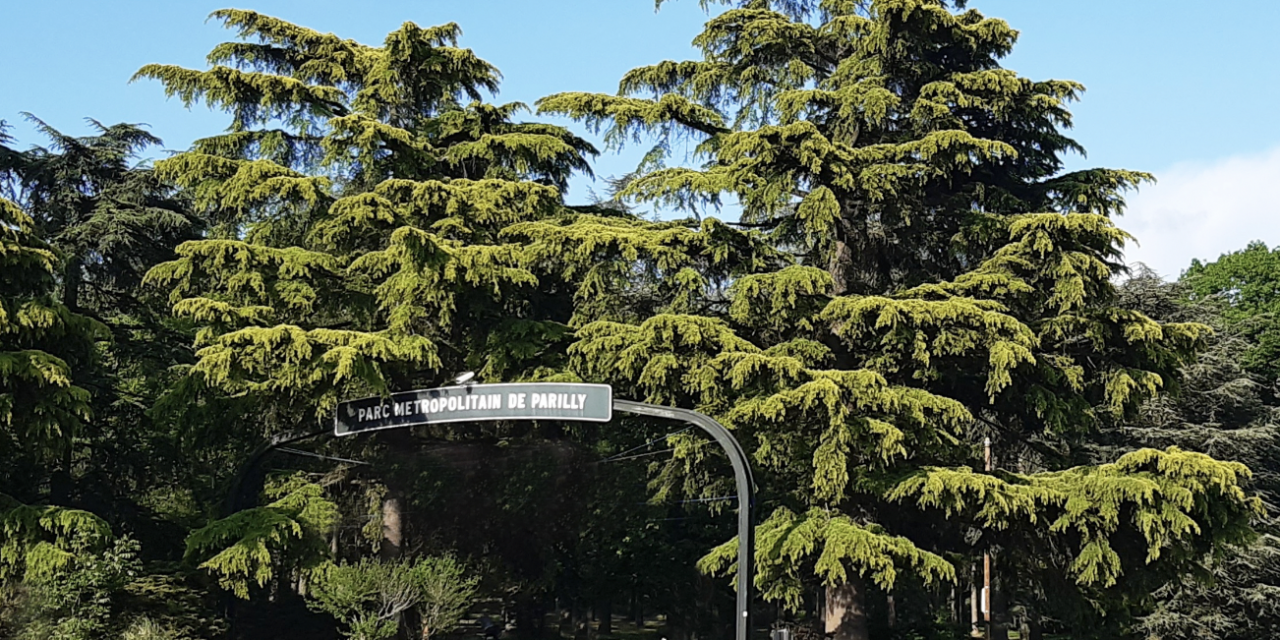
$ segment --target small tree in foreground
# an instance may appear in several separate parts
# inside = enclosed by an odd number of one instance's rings
[[[436,633],[446,632],[454,628],[468,608],[476,589],[476,579],[464,577],[464,567],[451,557],[430,557],[411,562],[384,562],[365,559],[357,563],[329,565],[317,571],[307,596],[313,609],[331,614],[347,627],[347,636],[355,640],[377,640],[394,637],[405,614],[413,612],[418,618],[424,640]]]
[[[415,608],[421,628],[421,637],[425,640],[436,634],[446,633],[454,629],[470,607],[475,594],[478,580],[474,577],[468,578],[464,565],[451,556],[422,558],[409,569],[410,580],[419,596],[419,600]]]

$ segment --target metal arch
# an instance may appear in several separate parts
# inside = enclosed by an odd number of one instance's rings
[[[729,430],[709,416],[695,411],[624,400],[614,399],[613,406],[616,410],[628,413],[678,420],[695,425],[714,438],[730,458],[734,471],[738,497],[738,545],[735,630],[735,640],[747,640],[750,627],[749,611],[751,598],[754,540],[754,526],[753,517],[755,497],[755,485],[748,459],[740,444]]]
[[[694,425],[712,437],[727,454],[734,470],[738,505],[738,539],[735,624],[735,640],[749,640],[751,590],[753,585],[754,551],[754,515],[756,487],[747,456],[740,443],[728,429],[707,415],[691,410],[618,399],[612,399],[612,407],[620,412],[675,420]],[[233,481],[233,486],[225,507],[228,516],[243,509],[243,485],[259,464],[269,453],[284,445],[308,439],[333,434],[332,430],[327,429],[319,431],[279,434],[253,451]]]
[[[251,480],[251,474],[256,473],[258,466],[266,456],[281,446],[313,438],[333,434],[332,429],[325,429],[307,432],[288,432],[272,436],[270,440],[264,443],[253,450],[232,481],[232,487],[223,508],[224,517],[228,517],[245,509],[244,502],[244,486],[246,482]]]

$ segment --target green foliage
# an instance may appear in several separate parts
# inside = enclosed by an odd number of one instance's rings
[[[374,640],[396,637],[402,614],[411,611],[416,612],[422,638],[450,631],[467,611],[476,590],[476,578],[465,578],[465,568],[451,556],[422,558],[412,562],[387,563],[367,560],[352,564],[328,564],[316,572],[308,594],[309,606],[332,615],[347,626],[347,636],[357,640]]]
[[[410,580],[419,597],[415,610],[421,629],[421,637],[425,640],[436,634],[446,634],[454,630],[470,607],[476,594],[478,579],[467,576],[467,568],[452,556],[422,558],[414,562],[408,570]]]
[[[213,522],[191,533],[187,540],[188,560],[199,560],[199,567],[217,577],[219,584],[239,597],[248,599],[251,585],[264,586],[284,568],[308,572],[320,567],[329,554],[325,536],[337,520],[337,507],[323,496],[323,487],[307,480],[303,474],[296,474],[268,486],[265,495],[274,500],[264,506],[246,510]]]
[[[226,623],[215,609],[212,594],[201,585],[194,584],[183,574],[167,573],[152,567],[143,575],[139,575],[126,586],[123,603],[130,617],[121,637],[128,638],[132,635],[140,640],[155,638],[178,640],[189,638],[217,638],[226,631]]]
[[[1080,147],[1060,132],[1072,122],[1065,107],[1082,89],[1077,83],[1027,80],[998,67],[1017,35],[1007,24],[972,11],[953,14],[938,0],[884,3],[741,3],[710,20],[694,44],[703,51],[703,60],[663,63],[633,70],[619,83],[623,97],[564,93],[539,102],[540,111],[570,116],[592,124],[611,123],[608,138],[619,142],[639,129],[659,133],[660,148],[672,130],[693,131],[709,164],[699,170],[667,169],[639,174],[621,195],[668,203],[715,202],[730,192],[744,205],[744,220],[764,224],[802,247],[814,267],[851,259],[836,272],[837,290],[867,292],[900,283],[913,284],[956,272],[970,252],[954,250],[953,241],[966,236],[980,211],[1005,214],[1047,210],[1116,213],[1124,206],[1119,193],[1151,178],[1144,173],[1098,169],[1059,175],[1062,155]],[[944,63],[928,57],[928,51],[950,51]],[[733,130],[704,123],[733,122]],[[708,114],[690,117],[696,107]]]
[[[347,626],[347,636],[356,640],[378,640],[395,637],[398,631],[400,615],[414,606],[417,596],[403,566],[362,559],[359,564],[326,565],[316,572],[309,596],[309,605],[332,615]]]
[[[60,264],[57,254],[36,235],[32,218],[10,200],[0,200],[0,377],[0,452],[23,452],[37,457],[66,448],[89,413],[89,393],[73,380],[72,364],[89,360],[93,352],[93,341],[102,335],[100,325],[70,311],[52,298],[55,274]]]
[[[1181,278],[1189,287],[1188,295],[1199,301],[1209,301],[1221,305],[1223,317],[1230,325],[1249,339],[1253,345],[1243,356],[1247,369],[1268,379],[1280,379],[1280,329],[1277,325],[1277,315],[1280,311],[1280,252],[1268,248],[1264,243],[1254,241],[1244,249],[1223,255],[1216,261],[1205,263],[1195,260]]]
[[[792,608],[799,608],[804,594],[804,577],[801,571],[811,562],[811,570],[829,586],[844,584],[855,574],[868,576],[883,588],[893,587],[900,570],[905,569],[921,576],[929,584],[956,579],[955,568],[944,558],[920,549],[904,537],[888,535],[880,525],[863,525],[846,516],[815,508],[802,516],[780,507],[757,528],[756,564],[759,570],[756,581],[766,599],[780,601]],[[710,573],[736,568],[736,539],[718,547],[700,561],[700,568]]]
[[[767,595],[796,608],[815,583],[838,589],[860,574],[887,592],[906,574],[924,584],[957,578],[956,561],[998,548],[1011,570],[1054,576],[1067,595],[1034,589],[1016,594],[1018,607],[1063,625],[1142,612],[1153,589],[1196,567],[1202,555],[1245,541],[1260,503],[1246,493],[1246,468],[1165,445],[1083,467],[1072,453],[1107,423],[1136,416],[1146,402],[1178,388],[1178,368],[1190,362],[1212,332],[1201,323],[1156,321],[1122,302],[1114,283],[1127,235],[1110,220],[1124,209],[1124,192],[1152,178],[1141,172],[1101,169],[1063,173],[1063,155],[1082,149],[1062,132],[1072,124],[1067,106],[1083,88],[1074,82],[1028,80],[999,67],[1017,37],[1009,24],[935,0],[900,2],[738,2],[709,20],[695,42],[703,58],[634,69],[620,82],[620,96],[565,93],[540,100],[538,109],[604,128],[611,143],[651,136],[662,154],[675,134],[696,139],[696,168],[669,168],[651,154],[618,194],[622,198],[698,210],[731,196],[741,203],[748,237],[775,251],[734,252],[726,266],[699,264],[716,229],[733,227],[707,219],[697,232],[666,223],[612,222],[576,233],[541,222],[519,228],[533,237],[565,238],[540,256],[582,278],[570,365],[583,379],[610,382],[620,394],[697,408],[731,425],[758,462],[771,518],[759,527],[758,583]],[[697,439],[680,436],[658,481],[659,495],[715,495]],[[975,473],[975,444],[991,436],[1005,472]],[[701,563],[707,570],[726,571],[732,546],[722,546]]]
[[[125,629],[121,636],[121,640],[183,640],[185,636],[181,635],[178,631],[148,618],[138,618]]]
[[[1099,442],[1099,456],[1134,447],[1171,445],[1245,463],[1254,472],[1251,487],[1262,499],[1267,510],[1254,524],[1263,534],[1204,562],[1204,571],[1180,577],[1156,591],[1157,607],[1141,619],[1135,630],[1148,637],[1230,640],[1272,636],[1280,626],[1280,615],[1273,596],[1280,582],[1280,567],[1277,563],[1276,520],[1277,489],[1275,464],[1280,448],[1274,381],[1249,370],[1247,355],[1259,345],[1247,325],[1232,318],[1240,311],[1211,298],[1196,300],[1191,277],[1175,283],[1164,282],[1152,273],[1143,272],[1125,282],[1120,292],[1132,306],[1164,320],[1194,320],[1215,326],[1218,331],[1207,349],[1180,371],[1181,395],[1162,397],[1148,403],[1135,418],[1113,425]]]
[[[28,118],[51,142],[50,148],[36,147],[22,153],[15,169],[19,179],[10,189],[18,194],[40,234],[64,255],[66,272],[61,276],[62,301],[74,310],[93,309],[103,318],[142,311],[135,291],[147,269],[167,257],[175,244],[195,237],[199,227],[171,186],[164,184],[149,166],[135,161],[146,149],[162,142],[139,125],[119,124],[108,126],[89,118],[95,136],[70,137],[28,113]]]
[[[619,396],[699,409],[729,425],[752,456],[762,490],[755,582],[767,598],[801,610],[818,586],[864,599],[853,608],[874,612],[893,593],[908,636],[943,613],[949,585],[965,591],[966,565],[993,551],[1004,608],[1052,632],[1222,638],[1263,637],[1274,630],[1274,374],[1270,352],[1274,254],[1262,244],[1191,269],[1177,291],[1116,285],[1127,235],[1114,224],[1127,192],[1152,176],[1113,168],[1064,172],[1064,156],[1083,149],[1066,135],[1079,83],[1025,78],[999,66],[1018,36],[1008,24],[946,0],[732,0],[694,40],[702,59],[662,62],[626,73],[616,95],[565,93],[538,100],[537,112],[570,117],[603,134],[607,146],[652,145],[637,171],[610,182],[609,200],[566,206],[567,182],[597,151],[565,127],[516,120],[526,105],[484,103],[498,89],[498,70],[458,43],[460,27],[403,25],[373,47],[241,9],[212,14],[240,37],[209,51],[207,69],[148,64],[134,78],[159,81],[169,96],[227,112],[229,128],[151,166],[137,158],[160,141],[138,125],[92,123],[92,136],[71,137],[32,117],[50,145],[17,153],[0,137],[0,344],[0,478],[7,494],[0,506],[0,636],[171,639],[218,636],[224,629],[204,595],[213,582],[240,599],[241,615],[328,612],[353,639],[449,634],[479,594],[511,593],[522,624],[541,618],[540,599],[607,609],[628,592],[665,612],[677,636],[715,626],[718,593],[670,567],[688,563],[714,575],[732,572],[736,540],[719,545],[728,479],[707,440],[642,420],[586,431],[549,424],[492,424],[463,433],[444,426],[320,445],[298,472],[270,480],[260,506],[214,519],[228,482],[258,483],[241,465],[262,440],[307,433],[343,399],[438,385],[465,370],[484,380],[608,381]],[[612,476],[577,464],[568,437],[606,456],[665,440],[672,455]],[[690,213],[692,220],[646,221],[632,209],[641,201]],[[997,471],[977,472],[981,439],[992,438]],[[693,143],[692,166],[667,165],[681,137]],[[737,223],[703,216],[727,201],[743,205]],[[155,560],[176,560],[185,533],[188,577]],[[425,465],[420,435],[447,441]],[[380,541],[396,525],[412,531],[394,546]],[[468,568],[438,548],[481,560]],[[114,539],[108,524],[147,540]]]
[[[552,290],[520,246],[506,242],[502,232],[514,224],[562,216],[561,193],[571,172],[585,170],[592,146],[562,128],[509,120],[523,105],[489,105],[478,102],[481,90],[496,90],[497,70],[456,45],[456,24],[426,29],[407,23],[377,48],[342,40],[251,12],[230,10],[213,14],[249,41],[220,45],[210,54],[211,70],[197,71],[162,65],[144,66],[137,77],[156,79],[189,104],[200,99],[234,114],[231,132],[157,164],[159,174],[192,191],[196,206],[221,223],[210,238],[181,246],[176,260],[159,266],[148,277],[170,291],[175,313],[199,326],[197,364],[188,372],[215,389],[256,399],[290,399],[292,420],[305,420],[305,409],[323,416],[340,398],[389,391],[389,381],[473,367],[494,378],[527,376],[544,363],[496,352],[487,363],[473,363],[466,349],[490,343],[493,325],[515,351],[538,355],[560,339],[566,314],[536,303]],[[281,131],[256,128],[277,118],[287,125]]]
[[[48,638],[56,640],[86,640],[109,637],[109,633],[121,620],[119,601],[122,591],[141,569],[136,541],[123,538],[104,548],[76,545],[72,561],[55,570],[28,581],[30,616],[16,633],[15,638]]]
[[[79,553],[98,549],[111,542],[111,532],[106,522],[96,515],[84,511],[50,506],[37,506],[23,505],[0,493],[0,568],[0,582],[18,578],[24,581],[47,578],[74,566]]]

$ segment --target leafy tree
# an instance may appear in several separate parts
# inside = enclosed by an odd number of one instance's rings
[[[423,638],[450,631],[467,611],[475,591],[476,579],[465,577],[465,568],[451,556],[422,558],[411,563],[404,561],[384,562],[366,559],[354,564],[330,564],[318,571],[308,593],[311,606],[335,616],[348,627],[348,637],[360,640],[375,640],[394,637],[404,614],[414,611]]]
[[[469,609],[476,592],[477,578],[467,576],[467,568],[452,556],[422,558],[411,565],[408,571],[408,578],[418,596],[418,600],[414,608],[421,631],[420,637],[426,640],[433,635],[448,633],[455,628]]]
[[[92,586],[75,582],[95,553],[110,549],[111,532],[104,520],[90,513],[61,506],[32,506],[49,498],[31,478],[48,478],[47,472],[70,450],[89,416],[90,396],[77,375],[93,364],[97,340],[104,336],[101,325],[68,309],[53,297],[61,257],[37,235],[32,218],[14,202],[0,198],[0,465],[4,490],[0,495],[0,589],[8,591],[25,585],[42,589],[39,604],[66,613],[65,617],[44,620],[70,635],[91,633],[102,622],[100,612],[76,610],[77,604],[94,605],[94,597],[69,602],[64,599],[78,585],[87,589]],[[6,162],[16,154],[0,144]],[[79,631],[66,626],[88,625]],[[12,164],[0,168],[12,171]]]
[[[154,294],[140,287],[143,275],[153,265],[173,256],[173,247],[196,234],[199,228],[171,187],[162,183],[139,156],[160,141],[138,125],[120,124],[107,126],[90,119],[95,134],[81,137],[67,135],[31,115],[27,116],[52,144],[3,154],[0,186],[29,217],[31,231],[58,253],[59,261],[48,286],[64,308],[101,322],[98,337],[112,340],[96,345],[93,359],[80,358],[73,375],[77,385],[92,393],[90,417],[47,468],[53,502],[90,509],[117,525],[126,524],[152,547],[152,558],[171,548],[173,533],[166,514],[152,518],[154,511],[167,511],[163,496],[183,493],[183,467],[175,453],[177,436],[164,425],[153,424],[145,411],[168,381],[167,368],[190,357],[183,352],[189,338],[176,331]],[[43,474],[18,467],[9,484],[16,493],[41,482]]]
[[[217,576],[221,586],[242,598],[248,598],[250,586],[264,587],[284,566],[289,572],[298,571],[308,573],[324,564],[330,554],[326,538],[338,515],[336,506],[324,498],[322,486],[307,480],[303,474],[295,474],[268,486],[264,494],[273,501],[266,505],[239,512],[191,532],[187,539],[188,559],[200,560],[199,567]]]
[[[171,258],[174,246],[192,237],[198,225],[174,194],[145,163],[135,163],[140,153],[163,142],[138,125],[124,123],[108,126],[89,118],[96,135],[71,137],[30,114],[28,118],[52,142],[49,148],[38,146],[21,153],[15,183],[9,188],[32,217],[40,235],[62,252],[66,264],[59,280],[64,304],[74,310],[85,309],[105,317],[142,311],[137,290],[146,271],[156,263]]]
[[[80,537],[72,548],[73,560],[56,570],[27,582],[33,591],[32,600],[36,610],[34,618],[17,634],[19,638],[48,638],[60,640],[86,640],[106,637],[120,616],[120,597],[126,586],[142,569],[137,557],[138,543],[126,538],[120,539],[106,549],[95,549],[96,541]]]
[[[157,79],[188,104],[201,100],[230,111],[234,119],[229,133],[198,142],[193,150],[157,163],[158,172],[193,191],[196,206],[217,223],[208,239],[181,246],[178,259],[154,269],[150,278],[171,288],[176,312],[201,326],[198,361],[190,374],[208,386],[271,400],[286,424],[272,428],[295,428],[306,414],[325,415],[340,397],[395,388],[408,381],[473,367],[485,377],[519,378],[539,372],[540,356],[565,336],[563,302],[556,302],[554,284],[541,284],[500,232],[512,222],[564,215],[559,188],[592,150],[587,143],[558,128],[509,121],[522,105],[460,104],[497,87],[497,71],[468,51],[451,46],[460,34],[456,24],[424,29],[410,23],[389,35],[383,47],[368,47],[251,12],[228,10],[213,14],[251,41],[223,44],[210,53],[213,69],[198,71],[163,65],[144,66],[137,77]],[[259,128],[280,121],[286,129]]]
[[[1268,379],[1280,379],[1280,331],[1277,318],[1280,313],[1280,248],[1273,250],[1261,242],[1252,242],[1244,249],[1223,255],[1216,261],[1205,263],[1195,259],[1181,278],[1189,287],[1188,294],[1199,300],[1213,300],[1224,305],[1223,318],[1253,343],[1249,350],[1242,354],[1243,361],[1249,370]]]
[[[94,350],[88,327],[68,306],[100,315],[114,295],[143,319],[145,286],[163,287],[181,324],[195,331],[190,360],[170,333],[159,351],[111,351],[110,408],[129,391],[144,405],[166,388],[150,415],[192,438],[155,428],[146,443],[200,453],[151,487],[145,470],[119,485],[191,530],[187,556],[239,597],[292,583],[359,637],[388,637],[417,602],[408,561],[326,563],[340,538],[332,526],[357,501],[393,517],[423,474],[395,458],[425,437],[509,443],[577,435],[553,425],[489,425],[470,436],[437,427],[326,446],[397,463],[336,478],[294,477],[269,489],[267,504],[212,521],[210,504],[228,475],[264,439],[308,432],[343,398],[439,384],[468,369],[484,380],[598,380],[632,397],[698,408],[733,426],[761,466],[767,516],[759,529],[758,584],[769,598],[797,608],[824,585],[838,638],[862,637],[889,595],[911,589],[914,621],[951,606],[935,588],[988,549],[998,558],[997,635],[1013,610],[1039,626],[1113,636],[1208,554],[1246,540],[1260,503],[1243,493],[1246,468],[1165,444],[1099,460],[1090,440],[1099,427],[1134,419],[1177,378],[1209,333],[1199,322],[1153,320],[1120,295],[1112,281],[1125,235],[1110,220],[1145,174],[1101,169],[1063,174],[1061,156],[1080,147],[1063,134],[1078,84],[1029,81],[999,67],[1017,34],[1005,24],[936,0],[750,0],[712,18],[699,39],[703,60],[653,65],[626,75],[620,96],[563,94],[540,101],[538,109],[604,126],[611,145],[651,134],[658,143],[642,167],[615,184],[619,198],[688,208],[698,220],[646,221],[618,201],[566,206],[566,182],[596,150],[564,128],[515,120],[523,105],[481,102],[498,84],[497,70],[457,43],[458,27],[404,25],[372,47],[248,11],[222,10],[213,15],[242,37],[212,50],[207,70],[148,64],[136,77],[160,81],[170,96],[228,111],[230,128],[143,172],[131,159],[150,139],[138,129],[104,127],[87,139],[54,136],[54,150],[0,157],[44,185],[20,207],[3,205],[0,241],[0,414],[6,435],[45,431],[44,439],[6,438],[0,457],[13,477],[53,461],[68,473],[66,424],[4,407],[52,407],[83,421],[89,400],[74,384]],[[712,500],[726,492],[711,449],[682,433],[655,479],[656,501]],[[29,565],[33,549],[56,549],[65,512],[18,506],[5,516],[25,532],[0,566]],[[553,575],[579,593],[606,580],[560,572],[553,562],[575,556],[559,549],[522,576]],[[166,325],[117,315],[107,321],[139,345]],[[665,166],[680,136],[696,138],[699,168]],[[740,224],[702,217],[729,195],[744,205]],[[997,443],[1000,471],[975,472],[984,435]],[[18,309],[47,309],[60,324],[4,323]],[[546,479],[545,469],[520,468],[530,481],[493,494],[507,500]],[[414,555],[413,539],[396,531],[383,555]],[[727,570],[732,542],[705,556],[704,570]],[[71,258],[65,267],[35,233],[48,233]],[[168,621],[129,633],[188,633]],[[207,222],[207,234],[165,251],[196,229],[192,216]],[[179,365],[174,381],[146,360]],[[45,368],[8,365],[39,353]],[[414,518],[387,517],[378,533]],[[606,549],[577,549],[584,563]]]
[[[741,2],[711,19],[697,40],[703,60],[661,63],[627,73],[617,95],[564,93],[540,100],[540,111],[581,119],[616,144],[649,134],[659,146],[620,196],[702,211],[732,194],[742,205],[746,232],[707,218],[700,223],[620,221],[528,222],[511,229],[532,242],[538,259],[559,264],[566,279],[582,272],[571,365],[580,375],[650,401],[695,407],[733,425],[767,474],[769,512],[758,530],[757,582],[767,597],[797,607],[815,581],[829,586],[828,624],[839,638],[867,637],[867,579],[884,593],[910,573],[927,584],[958,579],[956,562],[990,548],[1009,569],[1044,585],[1042,593],[1005,591],[1041,622],[1108,634],[1149,603],[1150,590],[1189,569],[1206,552],[1245,538],[1258,503],[1242,491],[1246,468],[1174,448],[1133,452],[1105,465],[1075,466],[1070,451],[1106,417],[1131,415],[1166,384],[1200,344],[1208,329],[1195,323],[1159,323],[1122,305],[1111,282],[1126,235],[1108,219],[1122,209],[1124,191],[1149,177],[1137,172],[1099,169],[1062,174],[1061,155],[1080,148],[1060,131],[1071,124],[1066,105],[1082,88],[1073,82],[1027,80],[998,66],[1017,38],[1008,24],[934,0],[864,2]],[[704,457],[681,438],[667,487],[706,496],[718,491],[694,465]],[[663,167],[656,159],[683,135],[698,141],[698,168]],[[1001,472],[974,472],[981,437],[991,436],[1002,453]],[[725,570],[733,558],[731,541],[703,560],[708,570]],[[997,601],[997,634],[1002,634],[1007,606]],[[715,242],[732,243],[737,250],[715,251]]]
[[[418,596],[403,564],[366,560],[356,564],[328,565],[318,572],[309,594],[310,601],[316,609],[329,613],[348,627],[347,635],[354,640],[379,640],[395,637],[399,627],[399,616],[416,605]]]

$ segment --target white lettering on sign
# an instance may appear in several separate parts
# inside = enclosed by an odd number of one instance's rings
[[[455,412],[504,409],[502,393],[488,393],[402,401],[389,404],[357,409],[356,419],[360,422],[393,418],[431,415],[446,412]],[[586,408],[587,393],[506,393],[506,409],[527,409],[582,411]]]
[[[558,419],[604,422],[611,418],[611,391],[607,385],[544,383],[484,385],[430,389],[398,393],[386,398],[373,398],[341,403],[335,418],[335,430],[338,435],[381,429],[405,427],[420,424],[493,420]]]
[[[417,415],[429,415],[444,412],[503,409],[502,394],[497,393],[477,394],[461,397],[454,396],[446,398],[418,399],[364,408],[357,408],[356,421],[379,420],[394,417],[409,417]],[[519,394],[519,403],[511,402],[511,406],[524,407],[523,394]],[[516,394],[510,394],[509,398],[516,398]]]
[[[587,394],[551,393],[533,393],[530,405],[533,408],[553,409],[574,410],[584,410]]]

